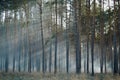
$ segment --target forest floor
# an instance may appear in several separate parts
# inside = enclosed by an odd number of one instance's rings
[[[80,75],[72,74],[48,74],[34,73],[0,73],[0,80],[120,80],[120,76],[119,75],[105,74],[95,74],[95,76],[91,76],[86,74],[78,74]]]

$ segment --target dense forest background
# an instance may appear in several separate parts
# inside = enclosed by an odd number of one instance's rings
[[[54,73],[78,73],[78,74],[82,72],[94,75],[94,73],[107,73],[120,74],[120,1],[118,0],[62,0],[0,0],[0,72],[31,72]]]

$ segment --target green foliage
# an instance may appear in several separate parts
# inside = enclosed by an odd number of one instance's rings
[[[46,8],[48,6],[54,5],[56,2],[54,1],[49,1],[45,2],[45,4]],[[57,5],[58,4],[64,4],[64,0],[57,0]]]
[[[0,3],[0,11],[5,10],[11,10],[16,9],[20,7],[21,7],[21,5],[25,3],[25,4],[31,1],[36,1],[34,0],[1,0]]]

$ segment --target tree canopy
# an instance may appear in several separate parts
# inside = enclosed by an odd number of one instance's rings
[[[24,4],[30,2],[31,1],[35,1],[33,0],[0,0],[0,11],[7,10],[17,9],[19,7],[24,3]]]

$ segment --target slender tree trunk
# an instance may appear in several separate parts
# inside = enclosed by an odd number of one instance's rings
[[[21,57],[20,53],[21,54],[19,50],[19,55],[17,56],[19,56],[18,63],[18,71],[19,73],[21,69],[20,68],[20,63]]]
[[[106,38],[104,37],[104,27],[105,27],[105,21],[104,21],[104,17],[103,17],[104,15],[102,15],[102,21],[101,21],[103,25],[102,25],[103,27],[101,31],[102,33],[101,33],[102,34],[102,39],[103,39],[102,45],[104,45],[103,47],[106,47],[104,48],[103,53],[105,55],[103,57],[104,57],[104,62],[105,62],[104,66],[105,65],[105,73],[107,72],[106,59],[107,58],[107,45],[105,43]],[[103,4],[103,13],[105,8],[104,6],[104,0],[103,0],[103,3],[102,4]],[[105,44],[105,45],[104,44]]]
[[[114,48],[114,73],[115,75],[118,71],[118,62],[117,51],[117,47],[116,36],[116,32],[114,32],[113,40]]]
[[[6,48],[5,61],[5,72],[8,72],[8,60],[9,62],[8,56],[9,58],[8,53],[9,52],[8,45],[9,47],[8,42],[8,11],[5,11],[5,25],[6,23],[5,27],[6,39],[7,44]]]
[[[91,56],[92,66],[92,70],[91,68],[92,72],[92,76],[94,76],[94,46],[95,34],[95,10],[96,4],[96,0],[94,0],[93,5],[94,5],[93,10],[93,24],[91,28]]]
[[[51,70],[52,58],[52,39],[50,42],[50,47],[49,51],[50,49],[49,61],[49,71],[51,74]]]
[[[17,14],[16,16],[16,11],[14,11],[14,16],[15,14],[14,19],[14,30],[15,28],[14,33],[14,41],[15,39],[14,47],[13,60],[13,73],[15,70],[15,57],[16,49],[15,51],[16,47],[15,43],[16,45],[16,39],[15,41],[16,37],[16,18]]]
[[[67,20],[68,22],[67,18],[68,20],[67,13],[67,0],[66,1],[66,70],[68,74],[69,72],[69,43],[68,32],[69,26],[68,28],[68,24]]]
[[[0,53],[0,71],[2,71],[2,53]],[[0,27],[2,26],[2,21],[1,20],[2,16],[1,15],[2,15],[0,11]],[[1,36],[0,39],[1,41]],[[1,47],[0,46],[0,48],[1,48]]]
[[[89,34],[90,22],[90,0],[86,0],[86,9],[87,17],[86,21],[87,29],[87,73],[89,73]]]
[[[78,32],[77,33],[78,37],[77,35],[78,39],[78,44],[79,56],[78,55],[79,59],[79,73],[81,73],[81,27],[82,29],[81,21],[82,23],[81,19],[82,21],[81,16],[82,10],[81,9],[81,5],[82,3],[81,2],[83,1],[79,0],[78,1],[78,18],[79,16],[77,24],[78,26]]]
[[[100,70],[102,74],[103,72],[103,59],[104,49],[103,51],[104,47],[104,25],[103,20],[105,19],[103,19],[102,6],[102,0],[100,0],[100,32],[101,36],[100,41],[101,46],[100,44],[101,48],[101,52],[100,65]],[[104,5],[104,4],[103,3],[103,5]]]
[[[54,61],[55,59],[54,64],[55,62],[54,66],[55,70],[54,68],[54,73],[58,72],[57,71],[57,15],[58,17],[57,12],[57,0],[55,0],[55,7],[56,17],[55,21],[56,19],[55,23],[56,21],[56,27],[55,32],[56,30],[55,42],[55,58]]]
[[[23,20],[23,16],[22,9],[21,7],[20,17],[21,23],[20,21],[21,27],[21,33],[20,31],[22,37],[20,38],[22,39],[21,42],[22,46],[21,44],[21,53],[22,59],[20,59],[24,62],[22,62],[23,66],[22,69],[23,67],[23,72],[25,72],[25,53],[26,55],[25,50],[25,41],[24,37],[25,35],[24,30],[22,30],[23,29],[25,28]]]
[[[106,49],[105,54],[105,73],[107,73],[107,47],[104,49]]]
[[[119,15],[120,11],[120,0],[118,0],[118,22],[119,32],[119,36],[120,34],[120,13]],[[119,76],[120,74],[120,36],[119,38]]]
[[[75,49],[76,53],[76,72],[78,75],[81,71],[81,51],[80,38],[79,31],[80,29],[78,27],[78,20],[79,22],[81,18],[80,17],[80,13],[79,16],[79,20],[77,16],[79,14],[76,12],[79,12],[79,10],[77,10],[77,7],[81,8],[80,7],[78,3],[77,5],[77,2],[80,3],[76,0],[74,0],[74,7],[73,5],[74,9],[74,14],[73,12],[74,16],[74,26],[75,32],[74,30],[75,34],[74,32],[75,38],[75,47],[76,51]]]
[[[111,71],[113,74],[113,57],[112,44],[112,33],[110,33],[109,36],[110,40],[109,38],[109,44],[110,42],[109,46],[110,58],[111,64],[110,62],[111,66]],[[109,13],[108,14],[109,17],[107,18],[109,19],[108,23],[111,28],[111,24],[110,15],[111,17],[110,13],[111,9],[110,8],[110,0],[108,0]]]
[[[52,36],[50,39],[50,43],[49,50],[50,51],[49,58],[49,71],[51,74],[52,62],[52,38],[51,40]],[[51,13],[50,17],[51,15],[51,20],[52,20],[52,10],[53,12],[52,5],[52,0],[51,2],[50,9]],[[51,32],[52,26],[52,22],[50,23],[50,27],[49,32]]]
[[[19,25],[18,30],[18,32],[21,32],[19,33],[18,34],[18,40],[19,38],[18,47],[19,45],[18,50],[18,54],[19,58],[18,63],[18,72],[21,72],[21,62],[22,54],[21,56],[22,50],[22,28],[20,22],[18,22],[18,27]],[[20,19],[22,15],[21,14],[21,10],[19,8],[19,12],[18,10],[19,13]]]
[[[114,74],[117,74],[118,72],[118,61],[117,48],[117,42],[116,29],[116,25],[117,27],[116,22],[116,17],[117,19],[116,14],[116,4],[114,0],[114,19],[115,23],[114,21],[113,32],[114,30],[113,35],[113,41],[114,53]]]
[[[73,4],[74,10],[73,14],[74,16],[74,24],[73,24],[75,39],[74,37],[75,43],[75,47],[76,59],[76,73],[78,73],[78,56],[77,43],[77,35],[76,37],[77,31],[76,33],[77,29],[77,15],[76,2],[77,4],[76,0],[74,0],[74,6]]]
[[[0,71],[2,71],[2,54],[0,54]]]
[[[28,60],[26,59],[25,61],[27,65],[26,64],[27,68],[27,71],[30,72],[31,72],[31,58],[30,45],[30,41],[29,30],[28,26],[29,28],[29,4],[25,4],[24,2],[24,7],[26,20],[25,25],[26,23],[26,29],[25,27],[26,35],[26,43],[27,41],[26,46],[27,44],[26,48],[26,52],[25,55],[26,53],[25,58],[29,57],[28,58]]]
[[[40,17],[40,24],[41,32],[42,44],[42,72],[45,73],[45,56],[44,43],[44,37],[43,30],[42,19],[42,0],[41,1],[39,4],[38,2],[39,7]]]
[[[25,10],[26,22],[26,29],[27,41],[27,46],[28,50],[27,48],[28,54],[28,72],[31,72],[31,58],[30,45],[30,41],[29,30],[28,26],[29,28],[29,5],[27,5],[29,4],[25,5]]]

